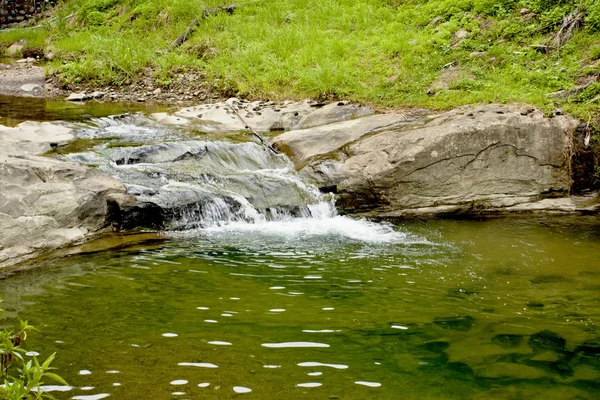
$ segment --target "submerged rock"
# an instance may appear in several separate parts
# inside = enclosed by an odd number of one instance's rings
[[[498,334],[492,338],[492,343],[499,345],[507,349],[518,347],[522,343],[523,339],[523,335],[513,334]]]
[[[427,342],[417,346],[418,348],[426,350],[431,352],[438,353],[444,352],[446,350],[450,347],[450,343],[446,341],[435,341],[431,342]]]
[[[588,354],[593,355],[600,355],[600,339],[589,339],[591,340],[586,340],[583,344],[577,347],[576,351],[581,351]]]
[[[474,326],[475,318],[467,315],[463,316],[439,317],[434,318],[434,324],[441,328],[446,329],[460,331],[469,331]]]
[[[566,340],[559,335],[549,330],[545,330],[532,335],[531,336],[528,342],[529,346],[535,351],[544,350],[551,350],[558,353],[562,353],[566,350],[565,348],[566,344]]]

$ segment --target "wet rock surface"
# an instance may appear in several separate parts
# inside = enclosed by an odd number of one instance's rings
[[[42,255],[59,248],[79,243],[91,237],[97,232],[106,227],[107,204],[106,197],[113,193],[125,193],[125,188],[122,184],[97,170],[91,169],[79,164],[38,156],[53,147],[72,140],[74,136],[71,129],[61,124],[29,122],[13,128],[0,126],[0,200],[0,268]]]
[[[288,154],[303,177],[318,184],[322,192],[337,193],[338,202],[347,212],[367,211],[379,216],[498,211],[575,211],[582,209],[566,196],[570,182],[565,150],[574,121],[564,116],[547,118],[528,107],[502,106],[467,107],[434,116],[425,112],[377,114],[371,108],[348,102],[322,103],[311,101],[276,103],[235,99],[144,116],[124,115],[94,121],[102,127],[77,129],[77,138],[95,148],[56,160],[37,156],[52,148],[59,148],[76,138],[75,131],[60,124],[25,123],[16,128],[0,128],[3,185],[9,189],[1,194],[0,210],[10,233],[4,240],[2,262],[35,256],[43,250],[79,241],[111,223],[113,229],[191,229],[227,215],[245,220],[281,213],[303,216],[307,204],[319,203],[322,194],[312,192],[302,180],[281,175],[293,169],[288,160],[264,144],[264,139],[285,130],[271,140],[274,147]],[[27,220],[32,232],[54,232],[55,241],[41,240],[14,252],[6,249],[17,244],[12,237],[18,237],[16,218],[41,217]],[[475,322],[469,316],[437,318],[433,325],[451,331],[469,331]],[[461,298],[477,295],[478,289],[459,289],[448,293],[449,297]],[[549,284],[558,279],[551,275],[536,277],[531,284]],[[551,339],[541,336],[528,342],[542,349]],[[106,93],[80,93],[83,98],[102,98]],[[498,344],[511,348],[511,339],[497,337]],[[37,192],[27,192],[24,182],[34,182]],[[108,177],[119,174],[122,184]],[[29,205],[26,199],[39,199]],[[63,194],[67,200],[57,201]]]
[[[192,107],[187,107],[173,113],[160,113],[152,114],[151,118],[162,124],[177,126],[187,126],[199,131],[210,132],[235,132],[243,130],[250,130],[260,133],[265,133],[315,127],[353,120],[365,116],[374,114],[374,110],[370,107],[348,102],[338,102],[325,104],[310,100],[299,102],[289,102],[277,103],[270,101],[248,101],[235,98],[231,98],[226,101]]]

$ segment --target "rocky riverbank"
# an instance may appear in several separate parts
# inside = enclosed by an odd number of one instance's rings
[[[0,126],[0,231],[0,268],[35,258],[59,249],[79,244],[110,230],[164,229],[174,224],[167,218],[191,211],[202,213],[205,195],[201,196],[185,187],[162,186],[170,180],[159,168],[172,164],[188,174],[197,169],[193,164],[215,154],[199,141],[229,138],[236,144],[239,140],[267,144],[288,155],[305,181],[313,183],[323,192],[336,194],[338,207],[345,212],[385,218],[451,215],[492,215],[516,213],[597,213],[600,207],[597,194],[590,191],[594,180],[573,179],[584,170],[589,175],[597,166],[597,161],[581,156],[594,154],[585,138],[585,125],[566,115],[548,116],[532,107],[523,105],[491,105],[461,108],[443,113],[419,110],[378,114],[370,107],[348,102],[323,103],[312,101],[278,103],[230,99],[225,101],[182,108],[175,112],[152,114],[131,122],[107,119],[106,138],[91,139],[87,152],[70,160],[88,160],[91,166],[41,155],[75,140],[90,140],[77,135],[87,130],[63,123],[25,123],[13,128]],[[142,174],[139,183],[126,185],[95,167],[95,157],[109,157],[116,165],[146,163],[153,166]],[[298,206],[287,196],[281,196],[274,181],[266,188],[245,190],[246,201],[260,209],[279,204],[288,211]],[[139,124],[139,132],[107,148],[106,144],[120,129],[119,124]],[[573,196],[574,181],[583,196]],[[104,144],[96,154],[93,147]],[[174,129],[179,133],[173,137],[169,133]]]
[[[222,95],[215,93],[207,84],[202,74],[191,72],[179,73],[174,75],[169,86],[159,86],[154,83],[151,69],[145,72],[134,84],[122,86],[103,86],[66,84],[56,76],[46,76],[45,70],[38,59],[31,57],[19,59],[14,59],[9,63],[0,63],[0,95],[14,96],[41,97],[57,99],[63,98],[68,101],[81,102],[85,101],[154,103],[184,106],[188,105],[213,102],[221,99]]]

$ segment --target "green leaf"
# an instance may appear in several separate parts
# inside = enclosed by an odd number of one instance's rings
[[[52,379],[64,385],[69,385],[63,378],[58,375],[54,373],[47,372],[44,376]]]

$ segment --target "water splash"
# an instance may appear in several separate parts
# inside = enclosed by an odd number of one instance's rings
[[[283,239],[329,236],[346,240],[370,243],[395,243],[408,241],[406,234],[398,231],[389,225],[337,216],[333,195],[320,193],[316,187],[301,180],[289,159],[253,142],[233,142],[221,140],[194,140],[171,127],[163,127],[138,114],[121,118],[93,119],[94,125],[78,131],[79,137],[96,138],[114,138],[139,142],[139,145],[115,146],[103,144],[90,151],[67,156],[70,160],[96,166],[121,180],[131,194],[137,197],[139,204],[152,205],[161,213],[161,228],[170,232],[179,231],[174,236],[199,236],[222,239],[235,235],[242,235],[269,240],[276,237]]]

